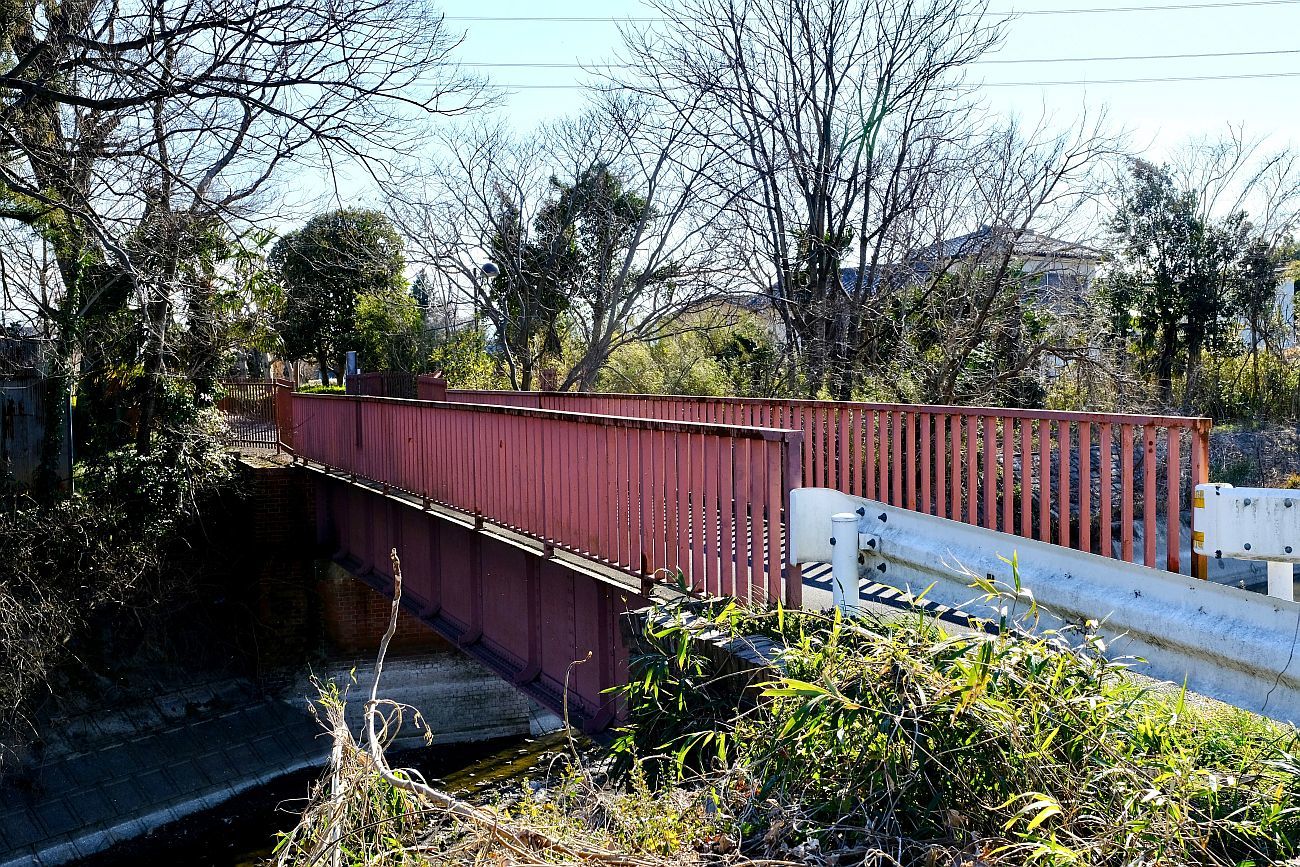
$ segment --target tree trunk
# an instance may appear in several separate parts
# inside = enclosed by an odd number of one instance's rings
[[[1157,383],[1160,400],[1166,406],[1173,405],[1172,385],[1173,363],[1176,350],[1176,339],[1175,335],[1176,325],[1166,323],[1162,328],[1162,335],[1161,344],[1156,366],[1156,373]]]
[[[145,349],[144,384],[139,421],[136,432],[136,450],[143,455],[151,449],[151,436],[157,409],[158,396],[161,389],[169,305],[165,296],[160,300],[152,301],[146,304],[148,336]]]

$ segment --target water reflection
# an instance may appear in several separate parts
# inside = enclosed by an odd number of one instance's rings
[[[245,793],[225,805],[162,828],[144,837],[75,863],[75,867],[122,867],[158,863],[184,864],[188,867],[259,867],[271,856],[277,835],[292,828],[320,771],[310,770],[289,775]],[[541,738],[512,738],[469,744],[447,745],[391,753],[388,757],[392,767],[414,767],[435,785],[471,800],[484,796],[487,790],[528,775],[533,768],[567,749],[567,737],[561,732]]]

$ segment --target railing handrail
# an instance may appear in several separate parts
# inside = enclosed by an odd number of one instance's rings
[[[448,388],[448,396],[486,395],[493,394],[565,398],[637,400],[664,402],[759,406],[777,404],[802,407],[825,408],[845,407],[875,411],[928,413],[935,415],[967,415],[971,416],[1098,423],[1125,424],[1140,426],[1152,425],[1192,429],[1209,428],[1214,420],[1207,417],[1129,413],[1105,413],[1078,411],[930,404],[885,403],[777,397],[768,398],[599,392],[555,392]]]
[[[418,399],[369,395],[317,393],[295,393],[295,399],[360,401],[380,401],[421,406],[440,405],[477,412],[588,422],[600,425],[677,432],[695,432],[746,439],[777,440],[789,440],[792,434],[802,438],[802,432],[794,429],[645,418],[506,405],[432,401]]]

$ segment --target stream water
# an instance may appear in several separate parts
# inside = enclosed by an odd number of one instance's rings
[[[321,769],[292,773],[242,795],[227,804],[164,827],[144,837],[117,846],[95,856],[74,863],[73,867],[120,867],[159,864],[175,864],[190,867],[261,867],[272,854],[278,834],[292,828],[305,804],[305,800]],[[539,738],[514,738],[467,744],[441,745],[423,749],[391,753],[388,758],[393,767],[414,767],[442,789],[467,797],[526,775],[534,766],[567,749],[567,739],[563,732]]]

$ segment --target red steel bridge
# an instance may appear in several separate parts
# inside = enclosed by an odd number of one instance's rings
[[[434,377],[357,376],[346,395],[294,393],[287,383],[231,383],[223,403],[240,446],[282,448],[316,478],[317,538],[328,554],[381,592],[393,592],[387,552],[398,549],[405,577],[403,602],[415,615],[545,704],[559,710],[567,684],[570,714],[592,730],[608,724],[616,712],[606,690],[627,676],[620,615],[682,585],[700,594],[802,605],[806,576],[786,559],[786,522],[793,488],[825,486],[894,506],[1170,571],[1204,576],[1205,563],[1190,553],[1191,490],[1207,478],[1209,419],[1193,418],[799,400],[455,390]]]

